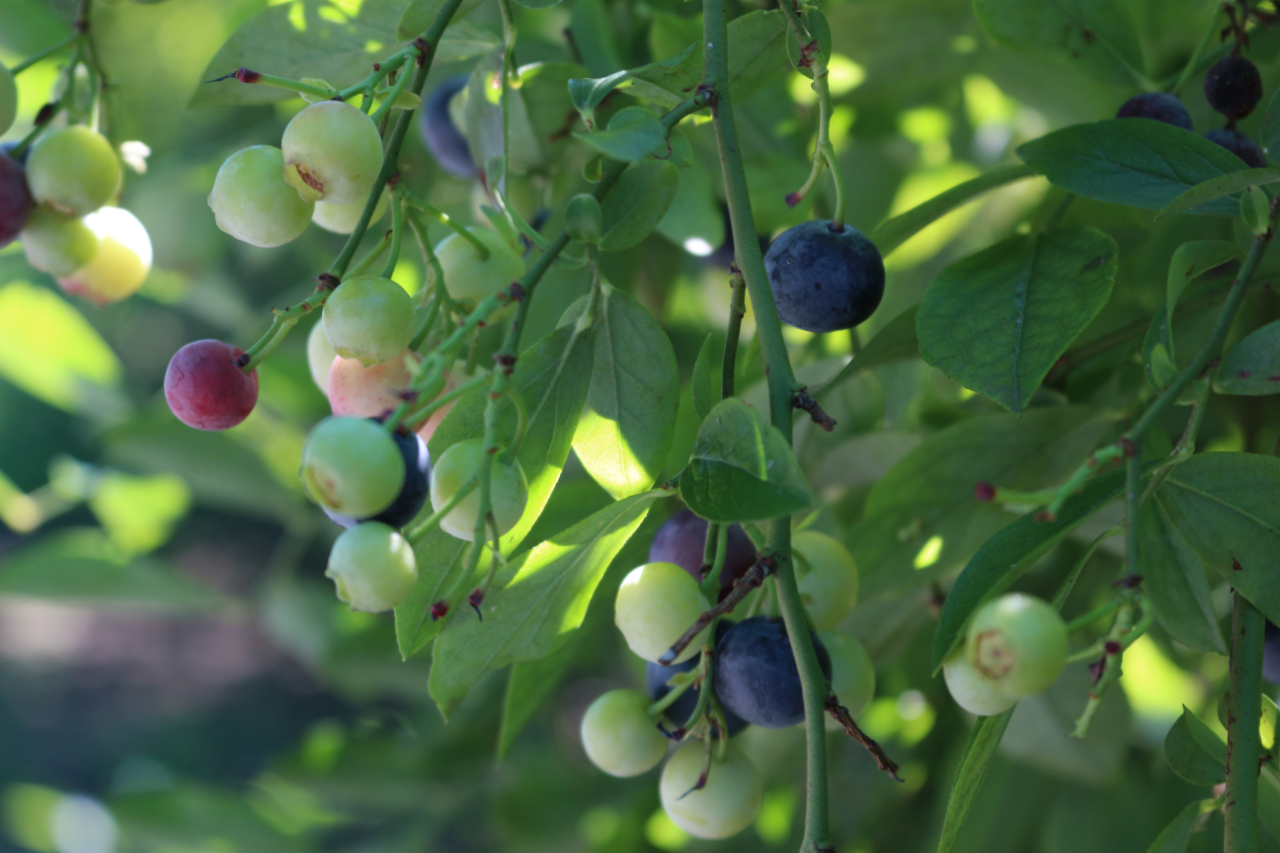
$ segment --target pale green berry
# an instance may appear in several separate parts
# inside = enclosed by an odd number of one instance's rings
[[[356,524],[339,536],[332,549],[325,574],[335,582],[338,598],[356,610],[378,613],[392,609],[406,599],[416,583],[418,574],[415,553],[407,540],[388,525],[376,522]]]
[[[1043,691],[1057,679],[1065,665],[1069,647],[1066,625],[1055,609],[1039,598],[1018,593],[1004,595],[987,603],[975,613],[966,634],[965,658],[978,672],[1006,693],[1020,697]]]
[[[300,199],[295,191],[284,182],[282,174],[284,160],[280,149],[271,146],[259,145],[240,150],[227,159],[218,171],[208,202],[219,228],[237,239],[255,246],[267,248],[286,244],[301,235],[310,220],[313,205]]]
[[[344,102],[329,100],[309,105],[296,114],[286,127],[281,144],[284,159],[283,178],[304,201],[348,204],[366,199],[372,189],[383,162],[382,140],[373,121],[362,111]]]
[[[972,667],[962,652],[955,655],[944,664],[943,671],[945,682],[952,697],[961,708],[977,716],[989,716],[1001,713],[1012,707],[1019,699],[1002,691],[999,686],[984,677]]]
[[[723,760],[712,759],[704,787],[694,790],[706,766],[707,752],[702,742],[690,740],[674,753],[664,768],[660,781],[659,791],[663,809],[674,823],[689,834],[699,838],[712,840],[729,838],[747,828],[754,821],[762,800],[762,785],[759,772],[749,758],[733,743],[729,743]]]
[[[466,299],[476,303],[511,285],[522,277],[525,271],[524,261],[504,239],[500,233],[492,228],[472,226],[466,230],[478,238],[489,251],[488,259],[482,259],[479,251],[469,240],[456,233],[448,235],[435,249],[449,294],[455,299]]]
[[[490,464],[490,497],[491,509],[500,534],[505,534],[519,522],[528,501],[528,485],[518,460],[505,465],[497,458],[499,454],[485,454],[482,439],[469,439],[450,446],[434,465],[431,473],[430,498],[433,510],[438,511],[452,500],[480,472],[482,464]],[[480,492],[476,487],[439,521],[441,529],[459,539],[474,541],[475,529],[481,506]]]
[[[108,202],[116,192],[121,182],[121,170],[119,160],[109,141],[102,135],[83,125],[73,125],[52,132],[41,138],[32,149],[26,165],[26,176],[33,198],[39,203],[46,204],[63,213],[84,217]]]
[[[630,777],[644,773],[656,766],[666,753],[668,740],[658,729],[655,721],[646,714],[650,699],[635,690],[615,689],[602,694],[588,708],[580,725],[580,736],[588,758],[601,770],[615,777]]]
[[[354,231],[368,199],[362,197],[353,202],[345,204],[335,204],[327,202],[317,203],[312,214],[312,221],[325,230],[340,234],[350,234]],[[385,215],[388,204],[388,196],[384,191],[380,196],[370,220],[370,227]]]
[[[134,293],[142,285],[150,270],[153,258],[151,242],[145,227],[129,210],[112,207],[103,207],[83,218],[83,223],[97,238],[97,250],[89,262],[68,275],[57,278],[58,283],[66,292],[82,296],[99,305],[121,300]]]
[[[851,554],[839,541],[825,534],[814,531],[804,531],[793,535],[793,549],[800,557],[795,561],[798,586],[804,603],[817,630],[826,630],[836,628],[856,605],[859,587],[858,570]]]
[[[678,564],[666,562],[652,562],[633,569],[622,581],[615,600],[615,623],[632,651],[645,660],[656,662],[710,606],[695,580]],[[703,649],[710,627],[701,632],[671,663],[678,663],[689,659]]]
[[[403,458],[394,440],[380,424],[363,418],[331,417],[321,421],[312,429],[303,448],[300,476],[309,496],[320,505],[335,512],[360,518],[375,516],[394,502],[404,484],[405,470]]]
[[[314,382],[322,393],[328,394],[328,381],[334,359],[338,357],[325,332],[323,322],[317,322],[312,328],[308,336],[307,345],[307,353],[309,370]]]
[[[843,706],[855,717],[862,712],[874,697],[876,682],[874,665],[862,644],[855,638],[834,630],[819,631],[819,638],[825,646],[831,662],[831,688]],[[828,729],[842,730],[842,726],[828,715],[826,723]]]
[[[382,363],[398,356],[410,345],[415,329],[415,315],[411,298],[397,283],[387,278],[366,275],[353,277],[343,281],[328,299],[324,308],[323,321],[327,336],[336,353],[345,358],[357,358],[367,366]]]
[[[81,218],[60,213],[50,207],[42,205],[33,210],[21,234],[22,245],[28,262],[33,268],[58,276],[66,276],[83,267],[91,261],[98,250],[98,238]]]

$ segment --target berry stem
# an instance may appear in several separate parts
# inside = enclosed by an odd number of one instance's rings
[[[440,409],[482,386],[491,379],[487,373],[481,373],[467,382],[440,396],[422,408],[414,411],[412,415],[404,419],[404,425],[414,431],[433,414]]]
[[[83,37],[80,31],[75,31],[64,39],[33,54],[9,69],[10,73],[14,77],[46,58],[70,47]]]
[[[391,112],[409,80],[411,75],[402,72],[387,93],[383,96],[383,100],[379,107],[370,117],[376,124],[381,122]]]
[[[727,334],[722,363],[721,400],[735,396],[736,360],[742,322],[745,315],[746,282],[741,273],[735,269],[731,279],[732,291]]]
[[[508,108],[511,91],[511,78],[514,67],[514,56],[517,34],[514,16],[510,4],[510,0],[497,0],[502,20],[503,30],[503,47],[502,64],[500,73],[502,117],[502,173],[497,180],[490,180],[496,190],[505,191],[510,158],[510,112]]]
[[[466,484],[441,507],[421,522],[410,528],[406,528],[402,531],[402,535],[410,544],[415,546],[434,528],[436,524],[466,498],[478,486],[474,479]]]
[[[1258,846],[1257,832],[1258,780],[1261,753],[1260,732],[1262,665],[1266,619],[1254,605],[1237,591],[1235,595],[1231,626],[1230,689],[1228,699],[1228,736],[1224,817],[1224,853],[1256,853]]]
[[[382,278],[391,278],[398,263],[404,228],[404,208],[403,199],[400,193],[393,190],[390,194],[390,203],[392,218],[390,249],[387,260],[382,271]]]
[[[406,203],[421,213],[426,215],[449,228],[472,245],[480,256],[481,261],[488,260],[490,253],[488,247],[474,234],[465,227],[455,221],[446,213],[433,206],[405,189],[403,191]]]

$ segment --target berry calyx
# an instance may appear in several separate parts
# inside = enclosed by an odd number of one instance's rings
[[[747,619],[732,627],[715,646],[714,689],[727,711],[732,711],[749,723],[768,728],[785,728],[803,721],[805,714],[802,688],[793,650],[784,623],[780,620],[760,616]],[[822,672],[830,679],[832,663],[821,641],[813,637]]]
[[[976,670],[966,658],[962,651],[952,656],[944,665],[943,674],[948,690],[955,702],[964,710],[976,716],[990,716],[1004,712],[1016,704],[1018,697],[1006,693]]]
[[[965,659],[981,676],[1005,693],[1017,697],[1038,693],[1052,684],[1063,670],[1068,652],[1068,636],[1064,621],[1050,605],[1035,597],[1017,593],[1004,595],[987,603],[975,613],[966,634]]]
[[[267,248],[280,246],[300,236],[311,219],[314,205],[303,200],[283,179],[284,158],[280,149],[270,146],[260,145],[243,149],[230,156],[220,167],[208,199],[218,227],[237,239],[255,246]]]
[[[614,777],[629,777],[639,775],[657,766],[666,753],[667,740],[646,713],[648,701],[643,694],[631,689],[615,689],[602,694],[588,708],[581,721],[580,735],[586,754],[596,767]]]
[[[477,303],[520,279],[525,271],[524,261],[495,229],[485,227],[474,226],[467,228],[489,251],[488,259],[482,259],[478,250],[470,241],[456,233],[450,233],[435,249],[450,295],[455,299],[465,299]]]
[[[470,439],[453,444],[443,453],[433,469],[430,487],[430,499],[434,511],[446,506],[478,473],[484,463],[490,465],[490,500],[491,510],[500,535],[510,531],[520,520],[528,500],[528,488],[525,475],[518,461],[503,465],[496,454],[485,454],[483,439]],[[439,521],[441,529],[459,539],[474,541],[476,521],[480,511],[480,492],[475,488]]]
[[[258,394],[258,378],[256,369],[247,373],[241,369],[237,360],[245,353],[241,349],[220,341],[208,339],[190,343],[181,348],[170,360],[164,379],[164,393],[170,409],[178,419],[188,426],[209,431],[228,429],[242,422],[254,408]]]
[[[132,294],[143,284],[150,270],[153,258],[151,242],[145,227],[129,210],[113,207],[103,207],[82,219],[83,225],[96,237],[96,250],[87,264],[56,280],[64,291],[81,296],[100,306],[123,299]]]
[[[879,305],[884,292],[885,272],[880,252],[864,234],[846,223],[840,231],[832,231],[830,220],[813,220],[790,228],[774,241],[765,256],[765,264],[779,316],[785,323],[810,332],[828,332],[853,328],[868,319]]]
[[[859,589],[859,575],[853,557],[841,542],[823,533],[806,530],[794,535],[793,542],[797,580],[801,597],[816,629],[820,631],[836,628],[856,605]]]
[[[1216,62],[1207,72],[1204,82],[1204,92],[1211,107],[1224,115],[1233,123],[1251,114],[1263,96],[1263,87],[1260,73],[1253,61],[1238,55],[1228,55]]]
[[[383,363],[401,354],[408,346],[415,332],[413,303],[404,289],[390,279],[377,276],[356,276],[342,282],[329,298],[324,307],[323,322],[326,334],[335,351],[342,357],[359,359],[366,366]]]
[[[706,751],[700,742],[690,740],[674,753],[663,769],[659,787],[661,803],[669,818],[684,831],[698,838],[713,840],[728,838],[747,828],[754,821],[762,800],[762,784],[758,770],[740,749],[730,742],[722,759],[712,758],[709,771],[704,780],[703,773],[706,768]]]
[[[1170,124],[1188,130],[1193,130],[1192,118],[1182,103],[1175,95],[1164,92],[1145,92],[1131,98],[1120,107],[1115,117],[1119,119],[1128,118],[1145,118]]]
[[[382,141],[375,124],[364,112],[344,102],[329,100],[309,105],[295,115],[286,127],[281,142],[284,164],[282,172],[283,179],[306,202],[323,202],[342,205],[362,201],[371,191],[383,161]]]
[[[356,525],[339,536],[331,551],[325,575],[334,581],[339,598],[356,610],[377,613],[391,610],[407,598],[417,581],[418,571],[413,548],[399,533],[384,523],[370,522]]]
[[[34,208],[34,202],[26,181],[23,167],[6,153],[0,152],[0,247],[4,247],[13,241],[25,227]]]
[[[633,569],[622,581],[615,599],[615,623],[632,651],[645,660],[656,662],[710,606],[692,577],[679,566],[668,562],[653,562]],[[703,630],[680,654],[672,663],[681,663],[695,656],[705,643],[708,628]]]
[[[35,201],[70,215],[85,216],[108,202],[118,189],[121,179],[120,164],[115,152],[105,137],[83,125],[73,125],[52,132],[41,138],[32,149],[26,166],[28,183]]]
[[[402,455],[395,442],[381,425],[363,418],[329,417],[319,422],[311,431],[303,448],[300,476],[308,495],[321,506],[335,512],[360,518],[376,516],[392,505],[404,485],[405,467]]]

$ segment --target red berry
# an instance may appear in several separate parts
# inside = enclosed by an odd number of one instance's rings
[[[258,378],[256,370],[245,373],[237,362],[244,350],[218,340],[202,340],[188,344],[175,353],[167,368],[164,385],[166,399],[175,416],[189,426],[204,430],[223,430],[239,424],[253,410],[258,394]]]
[[[25,179],[23,168],[5,153],[0,153],[0,247],[7,245],[15,239],[23,228],[33,207],[33,200]]]

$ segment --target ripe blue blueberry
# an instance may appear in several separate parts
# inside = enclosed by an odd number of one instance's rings
[[[754,616],[730,628],[716,646],[713,671],[715,691],[726,711],[734,713],[747,722],[767,728],[781,728],[795,725],[804,719],[803,694],[797,666],[784,623],[780,620]],[[813,637],[822,670],[829,680],[831,673],[830,659],[824,645]]]
[[[649,696],[655,702],[666,696],[672,689],[667,682],[677,674],[693,671],[701,665],[701,653],[690,660],[670,666],[663,666],[655,662],[648,662],[646,668],[646,679]],[[700,694],[700,687],[689,687],[666,709],[665,716],[669,726],[678,727],[686,723],[695,710]],[[734,736],[748,724],[735,714],[726,709],[725,718],[729,735]],[[717,624],[715,634],[717,643],[735,623],[723,618]]]
[[[1252,168],[1264,168],[1266,164],[1265,156],[1257,143],[1236,129],[1216,129],[1206,132],[1205,137],[1211,141],[1223,147],[1241,159],[1247,165]]]
[[[1205,75],[1204,92],[1211,107],[1234,121],[1244,118],[1252,112],[1261,99],[1263,92],[1262,80],[1258,68],[1249,59],[1236,55],[1228,55],[1216,62]]]
[[[839,231],[830,230],[831,220],[813,220],[787,229],[770,247],[765,257],[766,268],[780,318],[789,325],[811,332],[828,332],[852,328],[868,319],[879,305],[884,292],[885,272],[881,255],[873,243],[858,230],[847,224]]]
[[[1170,124],[1188,130],[1194,129],[1191,118],[1183,103],[1173,94],[1162,92],[1147,92],[1132,97],[1122,105],[1116,114],[1116,118],[1146,118]]]
[[[700,581],[708,522],[698,517],[690,509],[684,509],[672,516],[659,528],[650,546],[648,562],[670,562],[679,565],[695,579]],[[743,576],[754,564],[757,556],[755,546],[740,525],[730,525],[727,540],[728,550],[720,576],[722,592],[731,588],[735,579]]]
[[[476,167],[471,155],[468,142],[452,120],[449,105],[453,97],[467,85],[468,75],[458,75],[445,80],[429,94],[421,115],[421,130],[426,146],[436,160],[447,172],[460,177],[476,177]]]
[[[1280,627],[1268,621],[1266,626],[1263,665],[1263,677],[1268,681],[1274,684],[1280,684]]]
[[[401,528],[415,518],[426,502],[429,484],[430,458],[426,442],[416,434],[397,431],[392,436],[403,458],[405,469],[404,483],[398,496],[388,508],[370,518],[357,518],[322,507],[331,520],[345,528],[350,528],[361,522],[380,522],[393,528]]]

